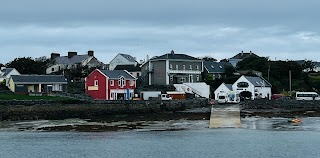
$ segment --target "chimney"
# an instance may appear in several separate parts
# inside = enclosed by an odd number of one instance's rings
[[[58,57],[60,57],[60,54],[58,53],[51,53],[51,60],[53,60]]]
[[[241,57],[243,55],[243,51],[241,51]]]
[[[175,51],[171,50],[171,54],[174,54],[174,52]]]
[[[250,56],[252,53],[252,51],[250,51]]]
[[[77,52],[68,52],[68,58],[72,58],[72,57],[77,55]]]
[[[88,56],[94,56],[94,51],[93,50],[89,50],[88,52]]]

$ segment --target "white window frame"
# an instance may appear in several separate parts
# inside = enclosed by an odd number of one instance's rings
[[[184,64],[183,66],[183,70],[187,69],[186,68]]]
[[[94,86],[98,86],[98,80],[94,80]]]
[[[176,65],[176,70],[180,69],[179,68],[179,65],[177,63]]]
[[[191,66],[190,64],[189,69],[192,70],[192,65]]]
[[[172,70],[172,64],[170,64],[169,69]]]
[[[114,86],[114,80],[110,80],[110,86]]]
[[[200,80],[200,76],[198,74],[196,77],[197,82],[198,81]]]
[[[134,86],[134,81],[132,80],[130,80],[130,86]]]
[[[120,87],[122,88],[126,86],[125,79],[123,76],[121,76],[118,81],[119,88]]]
[[[199,65],[196,65],[196,70],[199,70]]]

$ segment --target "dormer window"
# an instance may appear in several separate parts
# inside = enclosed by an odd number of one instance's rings
[[[118,81],[119,88],[120,86],[121,88],[125,86],[125,78],[122,76],[121,76]]]

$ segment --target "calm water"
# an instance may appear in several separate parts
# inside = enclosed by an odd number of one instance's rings
[[[116,158],[141,158],[145,157],[164,158],[179,157],[183,158],[190,157],[204,158],[215,157],[222,158],[239,157],[266,158],[275,157],[292,158],[296,157],[313,158],[318,158],[320,155],[319,145],[320,139],[319,122],[319,118],[305,120],[306,124],[296,125],[287,124],[285,120],[277,118],[278,119],[246,119],[242,120],[243,128],[239,129],[211,129],[199,127],[178,131],[154,131],[150,130],[117,132],[90,133],[70,132],[36,132],[0,131],[0,157],[7,158],[74,158],[101,158],[105,157]],[[316,126],[311,128],[312,123]]]

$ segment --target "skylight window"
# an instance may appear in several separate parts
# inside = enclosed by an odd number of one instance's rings
[[[214,69],[214,66],[212,64],[211,67],[212,68]]]

